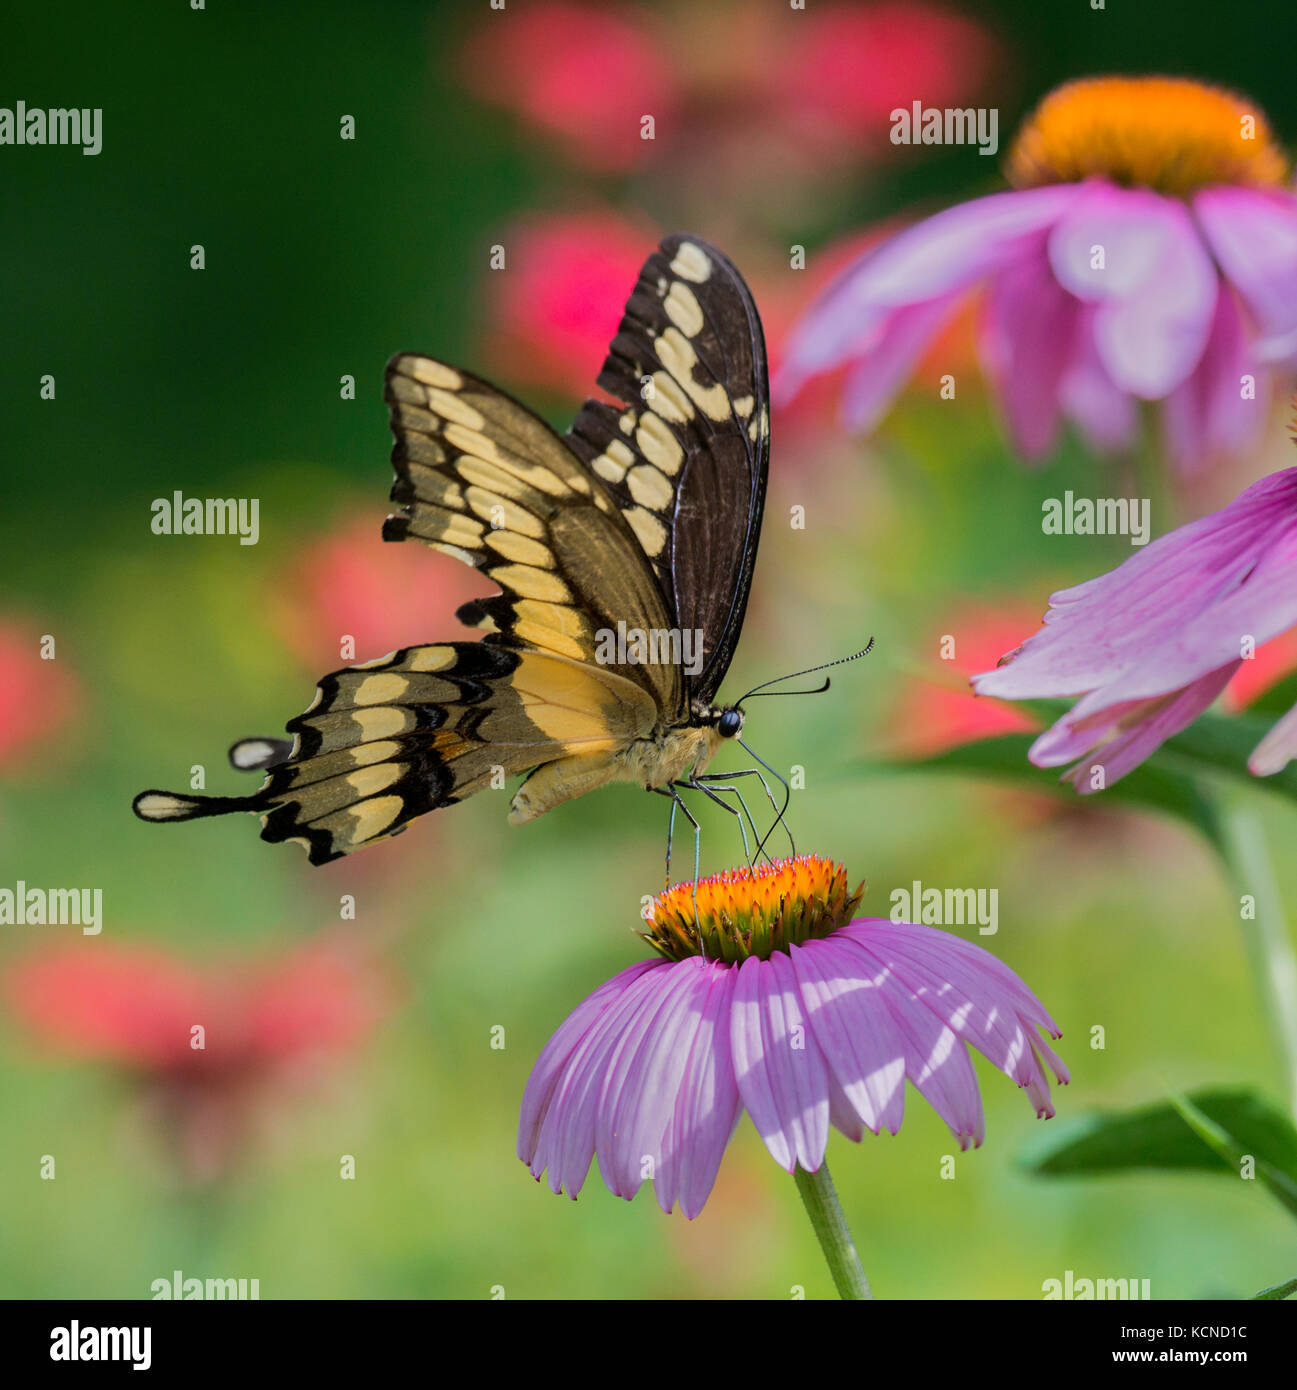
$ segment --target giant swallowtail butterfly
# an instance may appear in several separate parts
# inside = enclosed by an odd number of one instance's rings
[[[770,449],[767,366],[760,318],[745,282],[727,257],[695,236],[668,236],[643,266],[596,383],[621,404],[588,400],[565,437],[501,390],[466,372],[419,354],[397,354],[385,371],[399,512],[385,521],[384,540],[416,538],[481,570],[502,592],[459,609],[459,620],[488,630],[483,639],[413,646],[323,677],[311,707],[286,726],[293,740],[245,739],[230,750],[235,767],[269,769],[261,788],[248,797],[193,796],[150,790],[135,798],[135,813],[153,823],[243,811],[259,814],[266,841],[296,840],[319,865],[399,832],[415,817],[474,795],[500,776],[527,775],[511,801],[509,820],[516,825],[611,781],[632,781],[658,791],[701,776],[723,741],[740,733],[743,713],[713,704],[741,631],[759,537]],[[686,663],[680,634],[702,639]],[[634,651],[623,635],[646,634]]]

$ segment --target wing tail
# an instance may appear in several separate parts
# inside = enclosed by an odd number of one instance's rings
[[[268,804],[260,794],[240,797],[210,796],[194,796],[157,789],[149,789],[136,796],[131,807],[138,818],[151,823],[189,820],[241,811],[256,812],[268,809]]]

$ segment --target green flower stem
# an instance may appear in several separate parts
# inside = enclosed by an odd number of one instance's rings
[[[817,1172],[811,1173],[798,1166],[794,1172],[794,1179],[840,1296],[843,1300],[869,1300],[873,1296],[845,1218],[826,1163],[822,1163]]]
[[[1230,799],[1223,801],[1221,817],[1225,854],[1238,894],[1251,896],[1255,903],[1255,916],[1242,919],[1247,950],[1276,1048],[1284,1070],[1285,1093],[1291,1112],[1297,1117],[1297,961],[1260,818],[1251,806]]]

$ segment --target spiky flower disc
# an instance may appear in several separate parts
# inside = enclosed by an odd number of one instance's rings
[[[775,951],[787,952],[790,945],[825,937],[848,922],[864,891],[863,881],[851,892],[845,867],[823,856],[805,855],[749,868],[732,869],[705,879],[673,885],[653,900],[646,917],[650,928],[642,937],[667,959],[676,961],[699,956],[732,963],[753,956],[765,960]]]

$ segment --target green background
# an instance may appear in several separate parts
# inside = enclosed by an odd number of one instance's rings
[[[207,764],[210,789],[236,789],[222,753],[233,736],[275,730],[308,702],[313,680],[268,618],[274,586],[302,544],[340,519],[383,516],[390,473],[380,373],[392,351],[412,347],[489,370],[480,350],[486,249],[518,214],[589,195],[669,222],[671,206],[645,205],[633,182],[584,176],[510,118],[468,97],[454,72],[458,42],[488,11],[475,4],[212,4],[201,14],[175,2],[24,7],[6,17],[0,102],[104,107],[104,153],[0,148],[0,445],[4,460],[3,607],[54,634],[86,697],[64,749],[9,778],[0,792],[0,881],[102,886],[108,939],[157,942],[200,961],[338,930],[338,896],[358,894],[356,933],[387,932],[405,996],[372,1038],[278,1118],[278,1139],[212,1192],[177,1193],[141,1124],[134,1081],[108,1066],[57,1061],[9,1019],[0,1024],[0,1290],[11,1296],[141,1296],[169,1272],[259,1278],[262,1297],[555,1297],[827,1297],[832,1289],[793,1190],[744,1119],[709,1205],[694,1223],[660,1213],[648,1188],[626,1205],[592,1179],[575,1205],[532,1183],[513,1153],[519,1098],[538,1049],[579,998],[642,953],[633,934],[640,896],[659,887],[664,813],[637,789],[613,788],[515,831],[492,794],[415,826],[399,841],[316,871],[294,849],[266,847],[242,817],[178,830],[145,828],[128,811],[142,786],[182,786],[192,762]],[[979,392],[951,408],[907,398],[874,445],[839,446],[829,466],[780,456],[776,415],[771,504],[749,625],[727,691],[851,649],[872,632],[878,649],[819,699],[754,705],[747,734],[768,762],[807,769],[792,812],[800,847],[836,856],[871,885],[865,907],[886,916],[891,887],[910,883],[999,886],[1001,931],[981,941],[1021,974],[1060,1020],[1074,1083],[1056,1096],[1062,1115],[1156,1099],[1167,1087],[1241,1081],[1278,1093],[1229,891],[1208,851],[1181,826],[1092,808],[1026,817],[986,783],[867,769],[919,653],[955,599],[1012,592],[1031,602],[1122,557],[1113,543],[1039,535],[1040,496],[1100,493],[1095,464],[1071,441],[1041,474],[1012,459]],[[950,1133],[913,1091],[899,1137],[831,1142],[829,1159],[876,1291],[885,1296],[1035,1298],[1050,1277],[1150,1277],[1155,1296],[1245,1295],[1294,1273],[1292,1228],[1258,1190],[1202,1176],[1043,1183],[1014,1165],[1038,1123],[1014,1086],[979,1059],[989,1138],[941,1181]],[[1292,145],[1292,5],[1021,3],[978,6],[1007,52],[1001,141],[1035,98],[1066,77],[1106,70],[1184,72],[1249,91]],[[923,149],[878,173],[857,172],[828,212],[803,225],[787,207],[764,234],[818,244],[884,216],[985,191],[991,162]],[[152,536],[149,502],[171,494],[261,497],[261,544]],[[75,929],[0,927],[0,970],[17,954]],[[737,859],[730,828],[706,820],[709,867]],[[1264,804],[1273,842],[1292,843],[1293,812]],[[562,426],[575,403],[518,387]],[[807,533],[782,521],[797,501],[814,501]],[[410,632],[410,643],[455,635],[449,611],[440,630]],[[339,113],[357,115],[357,141],[338,140]],[[338,1179],[342,1153],[357,1155],[357,1180]],[[355,374],[357,400],[339,400],[340,374]],[[44,1153],[58,1156],[57,1181],[39,1180]],[[188,269],[192,243],[207,247],[207,270]],[[45,372],[58,378],[54,403],[37,396]],[[1297,860],[1280,877],[1295,901]]]

